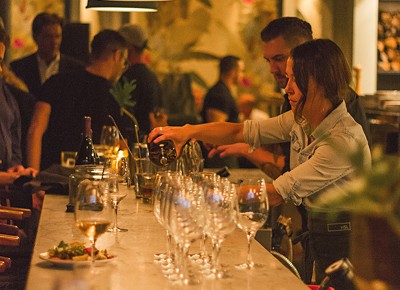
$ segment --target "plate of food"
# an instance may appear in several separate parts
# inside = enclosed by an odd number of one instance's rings
[[[39,258],[43,260],[47,261],[55,265],[67,266],[77,264],[91,264],[91,248],[84,245],[83,243],[78,242],[66,243],[62,241],[57,245],[47,251],[39,254]],[[95,249],[95,263],[96,265],[110,262],[115,260],[116,256],[109,254],[106,249],[102,250]]]

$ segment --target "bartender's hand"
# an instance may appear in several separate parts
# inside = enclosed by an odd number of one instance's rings
[[[249,145],[245,143],[235,143],[237,144],[223,145],[222,145],[212,148],[209,153],[208,156],[210,158],[214,157],[215,155],[219,155],[219,157],[223,158],[231,156],[237,157],[241,157],[246,155],[248,153],[249,149]]]
[[[188,125],[186,125],[181,127],[173,126],[157,127],[155,128],[149,133],[148,140],[149,143],[153,141],[156,143],[161,142],[159,141],[169,140],[173,141],[176,150],[179,157],[182,148],[190,137],[187,132]]]

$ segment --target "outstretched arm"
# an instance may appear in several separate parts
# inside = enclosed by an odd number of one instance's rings
[[[197,125],[190,125],[188,124],[181,127],[173,127],[169,126],[165,127],[157,127],[151,131],[148,138],[148,142],[153,141],[157,143],[164,140],[172,140],[174,143],[178,152],[180,153],[181,149],[188,139],[194,139],[217,145],[238,143],[244,141],[243,136],[243,124],[224,122],[212,122],[214,123],[209,123]]]

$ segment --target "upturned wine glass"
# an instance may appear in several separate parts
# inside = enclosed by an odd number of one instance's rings
[[[95,244],[99,236],[105,233],[110,224],[112,219],[112,206],[109,199],[103,195],[100,186],[100,181],[92,181],[85,179],[78,186],[77,196],[75,206],[75,224],[91,242],[91,257],[92,265],[94,265],[95,259],[95,250],[96,252]]]
[[[236,266],[239,269],[252,269],[255,265],[252,258],[251,251],[251,245],[256,233],[258,229],[262,227],[268,218],[269,207],[265,180],[262,178],[244,178],[237,187],[237,201],[238,223],[238,227],[246,233],[248,246],[247,249],[247,258],[246,262]]]

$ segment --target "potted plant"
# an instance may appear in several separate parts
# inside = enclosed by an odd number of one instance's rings
[[[365,168],[361,150],[354,153],[350,156],[352,162],[357,169],[357,176],[346,186],[345,195],[332,194],[329,191],[318,200],[318,205],[335,210],[339,208],[350,211],[352,215],[352,232],[350,258],[354,266],[354,272],[361,281],[382,281],[390,289],[400,289],[400,283],[400,177],[400,156],[385,155],[381,146],[377,146],[372,149],[372,168]]]

